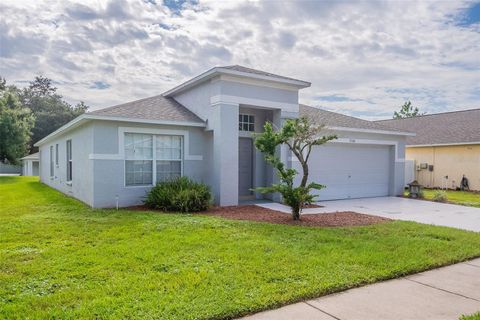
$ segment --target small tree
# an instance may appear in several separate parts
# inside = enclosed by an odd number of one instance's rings
[[[394,114],[393,118],[395,119],[408,118],[422,115],[426,114],[420,112],[418,107],[414,107],[411,103],[410,101],[406,101],[401,107],[399,111],[395,111]]]
[[[270,163],[276,170],[280,179],[279,183],[273,184],[269,187],[262,187],[254,189],[263,194],[268,193],[279,192],[282,196],[285,204],[289,205],[292,209],[292,216],[294,220],[299,220],[301,211],[304,206],[312,203],[317,196],[310,193],[312,189],[320,190],[326,186],[313,182],[308,183],[308,177],[309,173],[308,162],[313,146],[321,145],[329,141],[338,138],[334,135],[319,136],[323,127],[311,124],[307,117],[287,120],[283,127],[275,131],[271,122],[267,122],[264,126],[264,132],[260,134],[255,135],[255,144],[256,148],[264,153],[266,161]],[[277,155],[277,145],[286,144],[301,164],[303,175],[299,186],[294,186],[294,179],[298,172],[292,168],[287,168]]]

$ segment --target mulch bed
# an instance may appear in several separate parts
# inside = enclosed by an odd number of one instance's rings
[[[199,213],[213,216],[217,216],[229,219],[257,221],[278,224],[283,224],[314,227],[335,227],[358,226],[364,226],[391,221],[391,219],[369,215],[352,212],[339,212],[315,214],[307,214],[301,215],[301,220],[297,221],[292,220],[292,215],[272,210],[254,205],[243,205],[245,206],[214,207],[205,212]]]

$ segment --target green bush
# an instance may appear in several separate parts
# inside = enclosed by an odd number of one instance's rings
[[[446,202],[448,200],[447,193],[444,191],[438,190],[434,193],[433,197],[433,201],[440,202]]]
[[[172,180],[158,183],[147,195],[145,203],[148,207],[165,211],[194,212],[202,211],[208,209],[212,198],[209,187],[204,184],[193,181],[186,177],[182,177]]]

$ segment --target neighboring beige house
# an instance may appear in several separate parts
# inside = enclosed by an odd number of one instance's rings
[[[446,187],[454,189],[459,187],[463,174],[469,179],[470,190],[480,190],[480,108],[470,110],[433,114],[409,118],[377,121],[378,123],[398,129],[417,133],[416,136],[407,137],[406,154],[406,160],[414,160],[413,170],[416,172],[413,175],[418,182],[426,187]]]

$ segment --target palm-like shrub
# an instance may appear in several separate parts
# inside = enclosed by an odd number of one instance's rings
[[[146,196],[145,203],[148,207],[165,211],[188,212],[196,212],[208,209],[212,198],[210,190],[208,186],[202,183],[195,182],[187,177],[180,177],[172,180],[158,183]]]

